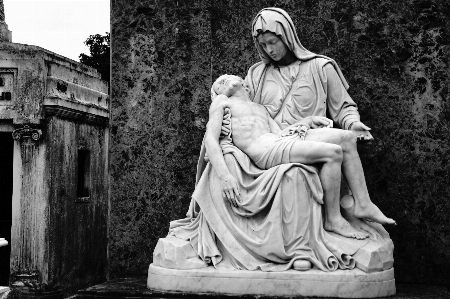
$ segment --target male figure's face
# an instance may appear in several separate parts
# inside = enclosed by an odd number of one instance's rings
[[[280,59],[284,57],[289,50],[288,46],[275,34],[269,31],[265,31],[267,32],[261,33],[257,36],[257,39],[259,44],[263,49],[266,53],[268,55],[275,61],[279,61]]]
[[[237,90],[242,87],[243,87],[244,82],[240,77],[232,75],[222,75],[214,82],[213,87],[214,91],[219,95],[220,94],[225,95],[229,97]]]

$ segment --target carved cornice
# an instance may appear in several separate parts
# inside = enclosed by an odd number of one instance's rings
[[[38,141],[41,137],[43,132],[39,129],[30,127],[29,125],[23,125],[23,127],[15,129],[12,133],[12,135],[13,139],[18,141],[22,140],[26,138],[30,138],[34,141]]]
[[[109,122],[109,118],[104,116],[97,115],[82,111],[77,110],[62,106],[44,106],[45,113],[47,117],[56,116],[60,118],[79,121],[85,123],[89,123],[101,125],[107,125]]]
[[[67,101],[56,98],[46,98],[43,106],[45,113],[46,117],[54,116],[65,119],[73,120],[78,122],[95,124],[104,126],[108,125],[109,121],[109,111],[104,108],[91,105],[87,105],[75,102]]]

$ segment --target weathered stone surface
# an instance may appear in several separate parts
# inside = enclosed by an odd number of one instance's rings
[[[113,276],[119,273],[145,273],[158,239],[167,235],[169,220],[181,218],[186,212],[195,182],[196,166],[208,114],[210,80],[210,39],[208,2],[176,1],[163,1],[157,2],[145,0],[137,2],[115,1],[112,13],[112,88],[111,161],[111,201],[109,253],[111,262],[110,267]]]
[[[206,267],[207,265],[199,258],[189,242],[175,237],[169,236],[165,238],[160,238],[154,250],[153,255],[153,264],[160,267],[174,269],[197,269]]]

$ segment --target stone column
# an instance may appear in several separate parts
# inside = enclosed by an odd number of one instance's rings
[[[13,210],[11,250],[11,275],[10,280],[13,285],[22,286],[23,282],[32,279],[37,279],[47,282],[46,260],[48,259],[48,253],[46,244],[48,237],[46,234],[47,230],[48,204],[48,187],[45,183],[45,144],[41,141],[42,131],[35,125],[30,125],[18,124],[12,134],[13,139],[16,140],[14,147],[13,200]]]

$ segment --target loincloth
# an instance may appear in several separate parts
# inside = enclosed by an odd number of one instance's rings
[[[279,137],[270,148],[265,151],[259,160],[254,162],[259,168],[264,169],[268,169],[277,165],[288,163],[290,163],[290,155],[291,149],[295,142],[304,140],[307,132],[307,128],[303,126],[300,126],[296,128],[291,130],[286,134]]]

